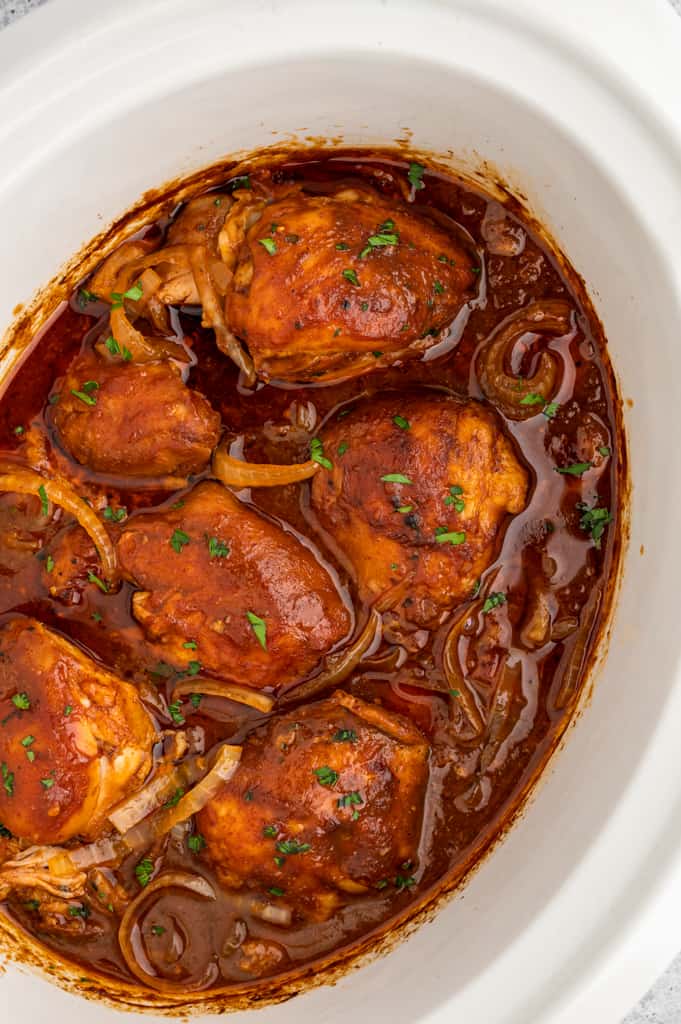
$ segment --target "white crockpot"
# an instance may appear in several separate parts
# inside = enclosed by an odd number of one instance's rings
[[[231,153],[290,138],[341,137],[346,144],[384,144],[403,137],[472,171],[486,161],[525,196],[584,278],[606,329],[626,408],[633,480],[631,536],[613,631],[589,703],[521,819],[456,899],[396,950],[338,983],[241,1019],[262,1024],[333,1024],[364,1020],[377,1024],[615,1024],[681,945],[681,602],[678,581],[681,545],[681,22],[663,0],[328,0],[115,0],[56,0],[0,36],[0,326],[9,325],[13,308],[54,276],[62,263],[148,189]],[[11,965],[0,979],[0,1019],[56,1024],[106,1024],[143,1019],[78,999]]]

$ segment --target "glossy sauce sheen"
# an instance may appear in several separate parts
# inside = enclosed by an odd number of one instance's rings
[[[381,931],[444,884],[452,885],[497,835],[539,771],[574,709],[592,642],[607,601],[617,548],[617,406],[600,326],[585,313],[577,281],[511,203],[502,217],[521,251],[515,256],[495,255],[487,249],[500,208],[494,200],[451,177],[429,172],[412,199],[474,246],[480,257],[479,285],[470,312],[426,358],[329,386],[239,388],[237,369],[215,347],[212,331],[202,329],[195,309],[177,312],[175,321],[195,357],[187,382],[207,397],[234,442],[233,451],[253,462],[291,463],[308,458],[309,434],[291,425],[290,403],[315,406],[318,434],[363,395],[422,386],[448,390],[457,396],[483,398],[472,364],[476,349],[508,315],[538,298],[566,299],[575,308],[574,330],[548,345],[562,356],[566,367],[555,413],[503,424],[530,474],[530,498],[524,511],[509,520],[496,559],[483,575],[482,594],[502,592],[509,597],[501,615],[487,619],[474,599],[453,610],[436,630],[413,629],[405,633],[386,616],[383,643],[342,686],[351,694],[407,714],[431,742],[431,770],[418,863],[403,869],[408,882],[352,899],[327,922],[295,920],[291,929],[275,927],[236,909],[230,893],[220,890],[214,904],[172,891],[153,902],[141,923],[145,955],[160,976],[180,980],[200,976],[210,961],[212,987],[258,982],[237,955],[239,930],[246,926],[250,938],[277,944],[267,974],[289,971]],[[151,659],[140,628],[130,614],[132,586],[126,583],[114,597],[89,587],[78,605],[59,604],[50,600],[38,556],[2,549],[0,572],[0,624],[15,614],[30,614],[67,636],[124,679],[170,694],[166,668]],[[54,383],[81,347],[87,345],[107,311],[101,303],[81,306],[76,293],[35,345],[0,403],[0,450],[15,450],[23,443],[15,429],[35,425],[55,444],[49,397]],[[453,624],[460,621],[459,656],[477,661],[476,676],[484,692],[485,680],[499,679],[499,660],[507,658],[517,686],[509,691],[508,729],[479,766],[481,743],[458,742],[456,701],[443,668],[444,645]],[[75,934],[56,935],[42,929],[38,913],[12,899],[4,910],[64,958],[134,984],[117,947],[118,917],[101,908],[93,893],[88,916]],[[338,154],[332,159],[299,159],[253,174],[302,181],[322,195],[331,183],[370,184],[389,199],[402,197],[395,180],[406,177],[407,165],[393,154]],[[359,606],[355,586],[311,512],[308,482],[240,494],[309,539],[336,570],[346,600],[362,623],[368,613]],[[238,743],[267,717],[229,701],[205,697],[197,711],[188,702],[183,709],[188,723],[205,729],[207,750],[221,739]],[[520,639],[532,608],[532,593],[542,584],[552,603],[553,638],[533,651]],[[192,854],[171,836],[166,842],[164,865],[214,877],[207,857]],[[581,526],[577,502],[609,509],[613,515],[598,549]],[[179,498],[132,489],[106,491],[111,506],[137,510]],[[606,454],[585,477],[556,473],[556,468],[584,461],[583,452],[593,434]],[[0,528],[32,510],[30,498],[17,511],[16,497],[0,496]],[[530,375],[536,359],[537,341],[529,334],[525,354],[513,372]],[[134,859],[124,863],[118,877],[133,898],[138,892]],[[71,477],[96,490],[102,488],[83,467],[72,464]],[[59,518],[40,539],[42,547],[60,527]],[[295,693],[285,692],[286,710],[297,706]],[[488,714],[495,714],[493,686],[489,686]],[[167,217],[150,231],[166,231]]]

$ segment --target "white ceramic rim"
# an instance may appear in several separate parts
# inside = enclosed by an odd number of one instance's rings
[[[300,52],[347,48],[400,47],[411,53],[446,59],[441,39],[427,38],[423,26],[432,18],[452,17],[452,26],[468,18],[489,18],[529,37],[534,34],[617,95],[632,117],[644,124],[667,169],[655,179],[656,188],[669,187],[669,168],[675,167],[681,182],[681,24],[664,0],[576,0],[571,5],[548,4],[543,0],[519,0],[511,6],[504,0],[425,0],[414,12],[414,32],[408,39],[396,39],[388,13],[406,17],[402,0],[317,4],[324,12],[323,26],[311,16],[305,40],[294,39],[281,12],[310,13],[308,0],[284,0],[278,3],[254,3],[251,15],[263,18],[264,29],[278,32],[277,46]],[[587,1021],[616,1022],[677,950],[681,940],[674,911],[681,897],[681,798],[677,786],[662,780],[676,756],[681,715],[681,687],[671,694],[645,759],[636,766],[624,795],[573,878],[566,880],[566,896],[596,897],[585,876],[605,877],[596,867],[603,848],[619,848],[636,831],[641,809],[659,778],[658,799],[666,808],[667,830],[659,829],[632,875],[632,896],[627,905],[613,903],[611,920],[589,935],[580,959],[574,959],[554,978],[553,993],[539,992],[523,1022],[546,1021],[557,1024]],[[144,85],[149,94],[162,85],[152,52],[177,30],[177,20],[186,17],[187,5],[178,0],[120,0],[107,11],[84,0],[55,0],[0,37],[0,152],[13,153],[13,162],[0,165],[0,191],[39,159],[43,142],[35,128],[68,102],[70,69],[78,66],[77,82],[102,75],[102,63],[115,70],[117,45],[125,48],[125,61],[144,56],[149,76]],[[681,205],[671,202],[667,224],[652,209],[648,228],[659,233],[660,245],[681,297]],[[192,16],[218,17],[227,5],[237,21],[241,4],[204,0],[192,5]],[[506,963],[491,965],[486,980],[491,989],[512,980],[515,961],[506,957]],[[112,105],[134,103],[134,81],[120,81],[111,98]],[[323,1008],[328,989],[307,996],[322,1020],[331,1020]],[[188,60],[177,82],[206,72],[196,60]],[[361,11],[362,37],[357,40],[350,15]],[[554,927],[560,928],[560,900],[550,913]],[[384,1020],[398,1021],[403,1017],[387,1004]],[[239,60],[254,59],[242,37]],[[54,119],[54,130],[68,135],[69,123]],[[426,1020],[444,1020],[438,1006]],[[63,995],[42,989],[57,1005]],[[380,982],[380,964],[369,968]],[[458,1008],[459,993],[451,999],[452,1010]],[[585,134],[595,133],[594,126],[584,125]],[[673,458],[671,470],[679,469],[679,458]],[[623,171],[622,188],[630,187]],[[550,923],[542,921],[544,936]]]

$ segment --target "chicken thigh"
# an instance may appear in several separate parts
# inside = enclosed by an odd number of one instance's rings
[[[322,433],[325,452],[337,452],[331,471],[317,474],[312,483],[312,504],[321,524],[353,565],[362,598],[371,603],[408,579],[410,596],[404,602],[403,611],[408,620],[425,626],[472,593],[480,575],[493,559],[505,518],[524,509],[529,479],[495,413],[476,401],[463,401],[436,390],[407,393],[391,393],[359,403],[348,415],[331,423]]]
[[[238,499],[220,484],[204,481],[171,507],[134,515],[127,520],[117,545],[122,573],[142,589],[133,596],[133,613],[165,658],[182,668],[199,666],[203,671],[254,687],[273,687],[305,676],[350,631],[350,615],[329,572],[298,538]]]
[[[224,885],[235,889],[245,884],[271,888],[289,900],[303,900],[312,916],[326,917],[341,898],[339,893],[360,894],[373,887],[411,883],[420,836],[425,789],[428,778],[429,743],[408,719],[339,691],[330,698],[274,718],[246,739],[238,771],[198,816],[197,827],[206,840],[208,853]]]
[[[265,206],[259,219],[247,230],[227,300],[227,320],[231,330],[246,343],[259,378],[304,381],[344,379],[397,361],[420,357],[472,296],[475,277],[472,256],[454,235],[408,204],[383,198],[368,188],[361,190],[344,188],[331,195],[312,195],[299,191]]]
[[[107,671],[62,636],[31,618],[14,618],[0,629],[0,821],[13,835],[33,843],[58,844],[77,836],[92,840],[99,833],[111,808],[141,785],[151,769],[156,730],[134,687]]]
[[[199,472],[205,467],[219,438],[220,418],[203,396],[185,385],[176,364],[168,360],[140,363],[122,360],[108,362],[97,357],[94,352],[83,352],[74,359],[63,381],[53,415],[55,424],[63,445],[78,462],[96,472],[141,478],[175,474],[181,476]]]

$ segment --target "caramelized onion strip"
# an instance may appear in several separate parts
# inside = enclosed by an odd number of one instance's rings
[[[48,501],[63,508],[75,518],[92,540],[98,552],[105,577],[111,582],[117,577],[117,560],[114,546],[106,529],[95,513],[75,492],[63,478],[51,478],[44,477],[29,469],[10,467],[6,463],[4,467],[0,466],[0,491],[35,495],[40,498],[43,493]]]
[[[524,397],[531,395],[548,403],[556,393],[559,385],[559,360],[555,354],[546,350],[541,352],[535,375],[527,378],[517,377],[507,371],[512,351],[522,336],[528,333],[559,336],[567,334],[571,328],[571,306],[565,301],[554,299],[535,302],[512,315],[491,337],[483,346],[477,357],[477,368],[480,385],[486,397],[492,402],[510,419],[523,420],[531,417],[542,411],[542,404],[538,401],[523,404]]]
[[[245,383],[249,386],[255,382],[255,370],[251,359],[227,326],[221,305],[208,269],[206,249],[202,246],[190,246],[189,251],[190,264],[203,309],[202,322],[204,326],[211,327],[215,333],[217,346],[225,354],[229,356],[242,372]]]
[[[249,463],[233,457],[226,452],[223,446],[219,446],[214,453],[212,463],[212,474],[224,484],[238,488],[247,487],[269,487],[295,483],[311,478],[319,470],[319,465],[311,460],[300,464],[282,465]]]
[[[152,780],[126,800],[119,804],[108,816],[109,820],[121,834],[125,834],[138,823],[169,800],[179,790],[183,790],[192,785],[205,773],[205,758],[190,758],[175,767],[170,771],[159,772]]]
[[[147,960],[148,967],[140,963],[139,954],[143,951],[141,938],[134,938],[142,912],[150,899],[167,889],[179,889],[188,891],[206,900],[215,901],[216,895],[213,886],[202,876],[180,871],[170,871],[163,874],[149,884],[126,909],[119,928],[118,938],[121,951],[128,967],[133,975],[146,985],[161,993],[181,996],[187,992],[201,989],[210,983],[214,978],[216,970],[214,963],[209,963],[201,974],[195,978],[186,978],[179,981],[171,981],[154,974]]]
[[[178,683],[172,691],[172,700],[192,694],[197,693],[201,695],[228,699],[241,704],[249,706],[264,713],[271,711],[274,704],[274,699],[268,695],[245,686],[214,679],[207,679],[196,676]]]
[[[443,671],[451,695],[452,709],[464,720],[457,730],[461,739],[467,741],[479,738],[484,732],[484,722],[473,693],[462,669],[458,652],[458,648],[462,630],[466,621],[474,612],[468,607],[456,620],[445,641],[442,654]]]
[[[382,627],[381,613],[374,607],[371,611],[368,621],[354,642],[336,653],[326,656],[322,670],[318,675],[299,686],[295,687],[281,698],[279,703],[284,704],[299,700],[303,697],[306,699],[330,687],[339,685],[350,675],[359,664],[365,654],[380,642]]]

